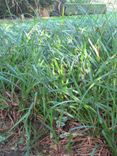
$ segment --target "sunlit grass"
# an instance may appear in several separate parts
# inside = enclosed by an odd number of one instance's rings
[[[104,137],[114,156],[116,155],[117,151],[116,137],[117,119],[117,52],[113,47],[113,40],[117,32],[117,26],[115,22],[116,14],[108,16],[104,15],[104,18],[96,16],[91,16],[82,18],[56,19],[51,19],[43,22],[42,20],[27,21],[20,23],[2,24],[0,28],[0,109],[12,110],[13,104],[16,103],[18,108],[15,110],[21,113],[21,117],[13,126],[9,131],[11,131],[20,125],[24,126],[24,130],[26,131],[27,141],[27,150],[29,151],[30,147],[35,143],[36,139],[41,137],[41,134],[33,128],[31,121],[34,115],[40,118],[40,122],[51,134],[53,139],[57,144],[59,141],[59,137],[53,124],[58,121],[62,123],[62,119],[66,116],[68,120],[72,119],[88,127],[91,127],[90,132],[91,135],[102,136]],[[6,92],[10,94],[12,98],[6,97]],[[1,143],[5,138],[1,134]]]

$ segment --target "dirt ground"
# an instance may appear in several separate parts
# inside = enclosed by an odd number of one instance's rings
[[[40,139],[36,141],[36,143],[32,149],[31,150],[31,154],[25,156],[89,156],[91,152],[95,152],[95,155],[96,156],[111,156],[111,153],[105,142],[104,138],[100,137],[102,136],[94,137],[89,135],[89,133],[88,129],[82,128],[84,129],[79,129],[72,132],[69,130],[77,126],[80,126],[81,124],[73,120],[69,120],[63,128],[59,129],[58,130],[55,126],[56,132],[60,138],[59,137],[59,142],[57,145],[51,137],[50,133],[47,131],[46,135],[43,136],[41,140]],[[1,143],[0,144],[0,156],[24,156],[24,152],[26,148],[26,135],[22,128],[18,128],[12,131],[9,138]],[[36,130],[39,130],[39,133],[44,130],[43,126],[41,126],[39,120],[35,120],[35,123],[33,122]],[[1,125],[0,129],[3,130],[4,127],[5,132],[10,126],[11,125],[6,122],[7,117],[6,117],[3,119],[4,125],[1,124],[0,127]],[[69,135],[73,137],[67,137],[67,134],[71,134]],[[70,141],[70,145],[69,143]]]

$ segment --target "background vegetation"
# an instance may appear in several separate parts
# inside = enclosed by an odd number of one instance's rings
[[[15,18],[19,17],[23,14],[26,17],[30,17],[39,15],[39,8],[41,7],[46,8],[50,6],[55,4],[56,2],[57,1],[49,0],[0,0],[0,18],[13,18],[11,17]],[[88,0],[66,0],[62,1],[65,3],[66,2],[70,2],[85,3],[89,3],[90,1],[91,0],[86,1]]]
[[[51,0],[0,0],[0,16],[1,18],[10,17],[18,17],[22,14],[23,14],[27,17],[30,17],[35,15],[37,10],[39,15],[39,7],[47,7],[52,4],[53,1]]]

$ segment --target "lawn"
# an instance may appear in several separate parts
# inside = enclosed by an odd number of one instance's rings
[[[96,15],[72,17],[67,17],[46,19],[42,19],[6,21],[0,21],[0,151],[18,150],[26,155],[41,153],[44,155],[60,155],[65,154],[72,155],[89,155],[93,156],[97,154],[104,156],[110,155],[117,156],[117,71],[117,49],[116,45],[117,33],[117,13],[108,13],[104,15]]]

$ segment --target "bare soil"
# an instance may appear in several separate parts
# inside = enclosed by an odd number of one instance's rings
[[[85,128],[71,132],[71,138],[67,137],[67,134],[69,134],[71,129],[77,126],[80,126],[80,123],[75,122],[74,120],[71,120],[62,128],[57,129],[55,126],[56,132],[57,133],[59,137],[60,136],[58,144],[54,142],[49,132],[44,136],[40,139],[37,140],[35,144],[31,150],[33,152],[29,155],[32,156],[40,156],[39,152],[40,154],[41,152],[41,156],[89,156],[91,152],[95,152],[95,156],[111,156],[111,153],[106,144],[104,140],[104,139],[99,136],[97,137],[93,137],[89,135],[89,131]],[[10,133],[10,137],[4,141],[0,143],[0,156],[24,156],[24,153],[26,145],[26,136],[25,132],[22,127],[18,127]],[[2,112],[0,118],[0,127],[1,131],[0,134],[2,134],[7,133],[7,132],[10,127],[14,122],[13,118],[11,116],[12,112]],[[38,120],[33,120],[33,128],[34,126],[37,132],[38,129],[39,133],[44,130],[42,126],[41,126],[39,121],[40,119],[39,117]]]

